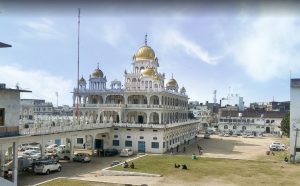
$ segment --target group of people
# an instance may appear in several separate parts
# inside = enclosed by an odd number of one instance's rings
[[[129,166],[130,168],[134,169],[134,164],[135,163],[131,162],[130,167],[129,165],[127,161],[125,161],[123,165],[123,168],[128,168]]]
[[[181,169],[187,170],[187,167],[184,163],[183,165],[177,164],[175,163],[174,167],[176,168],[180,168],[181,165]]]

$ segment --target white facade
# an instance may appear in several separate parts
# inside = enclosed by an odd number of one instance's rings
[[[266,133],[279,134],[281,130],[280,127],[281,123],[284,113],[280,112],[276,113],[277,112],[266,112],[263,114],[253,113],[247,114],[242,113],[238,113],[234,111],[229,111],[230,115],[226,116],[228,114],[222,114],[219,119],[218,126],[218,130],[222,132],[234,131],[241,132],[247,132]]]
[[[300,79],[291,79],[290,96],[290,154],[294,157],[297,162],[300,162],[300,135],[299,129],[300,131],[300,97]]]
[[[198,124],[193,121],[188,121],[188,97],[183,86],[180,90],[177,82],[173,77],[165,83],[165,74],[158,71],[159,64],[158,60],[152,48],[148,46],[145,40],[145,45],[139,48],[132,58],[132,72],[124,71],[125,83],[123,89],[119,80],[112,80],[109,90],[106,85],[107,80],[99,66],[95,70],[90,76],[89,81],[89,87],[87,87],[87,83],[83,77],[79,80],[79,92],[75,87],[73,96],[74,114],[80,113],[80,121],[87,124],[104,123],[113,123],[115,127],[111,128],[111,132],[107,135],[107,139],[103,139],[104,148],[114,148],[121,149],[125,147],[131,148],[135,151],[158,153],[163,153],[169,148],[174,147],[179,144],[194,138],[197,131]],[[175,124],[173,127],[164,128],[165,125]],[[75,104],[78,100],[79,105]]]

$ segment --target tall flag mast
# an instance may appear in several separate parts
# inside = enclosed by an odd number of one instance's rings
[[[80,37],[79,38],[80,34],[80,7],[78,10],[78,52],[77,67],[77,104],[76,111],[78,123],[80,124],[79,115],[80,117],[79,106],[79,43],[80,45],[79,41]]]

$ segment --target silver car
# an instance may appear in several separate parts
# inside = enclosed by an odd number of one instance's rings
[[[34,172],[37,174],[41,173],[44,174],[50,174],[50,172],[56,171],[60,172],[61,170],[61,164],[55,161],[51,160],[48,160],[44,161],[40,161],[36,162],[34,168]]]

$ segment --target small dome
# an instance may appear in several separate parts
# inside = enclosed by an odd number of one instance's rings
[[[144,46],[143,46],[140,48],[138,50],[135,54],[134,56],[135,60],[145,60],[143,59],[150,60],[154,60],[155,58],[155,54],[154,50],[150,47],[146,45]]]
[[[156,73],[153,78],[154,78],[154,80],[160,81],[161,79]]]
[[[155,72],[153,68],[149,67],[145,68],[147,69],[142,70],[141,74],[142,72],[142,76],[150,77],[155,75]]]
[[[92,77],[96,77],[99,78],[99,77],[103,78],[103,73],[99,68],[99,67],[96,69],[95,70],[92,74]]]
[[[79,83],[86,83],[86,81],[83,77],[83,75],[79,81]]]
[[[180,90],[181,93],[185,93],[186,91],[185,87],[182,87]]]
[[[177,86],[178,85],[176,80],[173,78],[169,80],[168,81],[166,85],[167,86]]]

